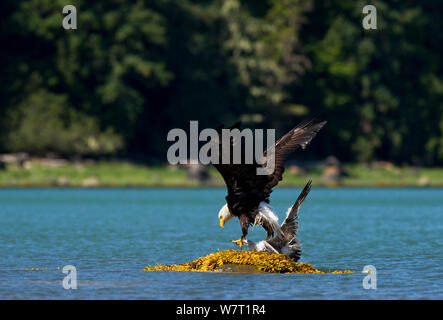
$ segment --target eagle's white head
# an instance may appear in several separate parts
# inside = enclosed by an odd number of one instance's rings
[[[224,227],[224,224],[228,221],[234,217],[234,215],[232,215],[226,203],[220,210],[218,216],[218,217],[220,221],[220,227]]]

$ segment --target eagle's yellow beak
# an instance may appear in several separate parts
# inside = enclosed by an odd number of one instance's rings
[[[220,219],[220,227],[223,228],[224,227],[224,223],[225,223],[223,219]]]

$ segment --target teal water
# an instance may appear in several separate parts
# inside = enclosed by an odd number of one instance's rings
[[[349,269],[361,271],[365,265],[374,265],[377,271],[377,290],[363,289],[362,282],[366,274],[242,274],[140,271],[145,265],[183,263],[215,251],[234,248],[230,241],[241,236],[238,220],[229,221],[223,229],[219,228],[217,213],[223,204],[225,189],[0,189],[0,299],[443,299],[442,255],[443,215],[443,189],[327,189],[314,187],[300,210],[300,238],[303,245],[302,260],[322,269]],[[271,203],[282,219],[286,210],[298,196],[300,189],[277,188],[272,194]],[[72,264],[77,269],[78,287],[75,291],[63,289],[62,280],[66,275],[56,268]],[[256,229],[248,236],[252,241],[265,238],[263,229]],[[49,268],[42,271],[26,271],[25,268]]]

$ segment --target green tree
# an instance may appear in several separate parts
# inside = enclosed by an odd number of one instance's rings
[[[7,137],[6,147],[13,152],[25,151],[32,154],[43,155],[50,153],[57,153],[61,155],[69,155],[73,154],[82,155],[104,154],[115,153],[122,145],[122,140],[120,136],[114,134],[112,130],[100,131],[94,118],[82,114],[69,107],[69,103],[66,95],[49,93],[45,90],[41,89],[28,96],[16,109],[9,119],[10,133]]]
[[[305,50],[312,62],[312,67],[296,90],[301,102],[325,114],[330,121],[328,127],[331,134],[324,146],[328,153],[337,154],[343,159],[365,161],[376,159],[388,159],[401,163],[441,164],[443,160],[442,127],[443,115],[442,92],[443,84],[441,58],[442,49],[441,20],[436,17],[442,14],[443,6],[439,3],[426,1],[421,3],[374,1],[378,14],[378,30],[364,30],[361,25],[363,8],[367,3],[363,1],[352,1],[330,2],[316,1],[313,9],[308,16],[308,23],[304,25],[301,31]]]

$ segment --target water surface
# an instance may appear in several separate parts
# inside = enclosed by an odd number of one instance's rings
[[[314,187],[300,211],[300,238],[303,245],[302,261],[323,269],[350,269],[361,271],[365,265],[374,265],[377,271],[377,290],[364,290],[362,284],[365,274],[243,274],[172,272],[144,272],[139,270],[147,265],[183,263],[217,250],[232,249],[231,240],[239,238],[241,232],[238,221],[233,219],[222,230],[216,217],[227,192],[223,189],[0,189],[0,299],[442,299],[443,189],[410,189],[318,188]],[[270,202],[282,220],[287,207],[295,201],[301,188],[276,188]],[[77,268],[78,290],[63,290],[62,281],[66,275],[56,268],[71,265]],[[256,229],[249,234],[251,241],[265,238],[263,229]],[[26,271],[25,268],[49,268],[42,271]]]

